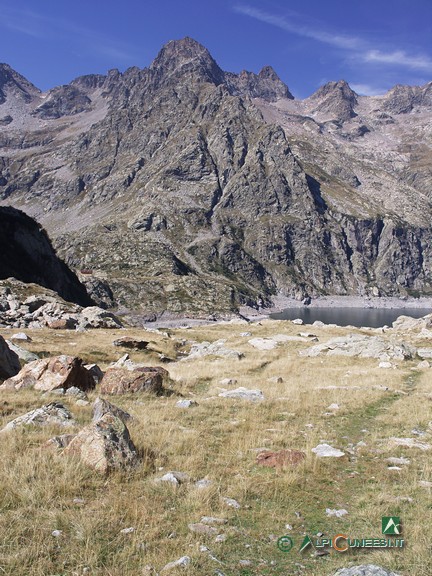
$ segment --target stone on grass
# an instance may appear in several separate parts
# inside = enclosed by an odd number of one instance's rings
[[[224,518],[220,518],[208,516],[203,516],[200,521],[201,523],[211,525],[221,525],[225,524],[229,521],[228,520]]]
[[[142,340],[126,336],[121,338],[120,338],[113,341],[113,345],[117,347],[121,347],[129,349],[138,350],[143,350],[147,348],[149,341]]]
[[[194,484],[195,487],[199,489],[204,489],[209,487],[214,483],[210,480],[206,479],[199,479],[201,480],[197,480]]]
[[[272,350],[277,347],[278,343],[275,340],[267,338],[254,338],[250,340],[249,339],[248,343],[255,348],[262,351],[267,351]]]
[[[182,361],[191,360],[201,358],[207,356],[217,356],[229,358],[239,359],[243,357],[242,353],[232,349],[225,347],[226,340],[222,339],[212,343],[205,341],[206,342],[196,343],[196,342],[192,345],[190,353],[187,357],[182,359]]]
[[[392,362],[387,361],[383,361],[379,363],[378,367],[382,369],[391,369],[396,367],[391,363]]]
[[[296,450],[286,449],[277,452],[269,451],[264,451],[257,455],[256,460],[258,465],[280,469],[289,466],[294,467],[299,465],[305,459],[306,455],[304,452]]]
[[[97,471],[102,473],[106,473],[116,469],[124,469],[134,467],[138,462],[138,457],[136,449],[130,437],[128,429],[121,419],[111,413],[105,413],[98,421],[83,428],[65,449],[63,454],[73,455],[77,455],[83,463]]]
[[[99,307],[86,307],[80,312],[79,323],[80,327],[85,329],[90,328],[106,328],[111,329],[122,328],[123,326],[120,320],[113,314]]]
[[[198,406],[198,403],[195,401],[187,399],[183,399],[176,402],[176,407],[181,408],[189,408],[193,407]]]
[[[344,452],[334,448],[331,446],[325,443],[321,444],[319,444],[319,445],[312,449],[312,452],[316,454],[316,456],[321,458],[324,457],[334,457],[338,458],[344,456],[345,456]]]
[[[401,446],[411,448],[416,448],[425,451],[430,450],[432,447],[429,443],[421,442],[414,438],[404,438],[390,437],[390,443],[394,446]]]
[[[163,392],[163,379],[167,371],[160,367],[141,367],[131,370],[124,368],[108,368],[103,377],[101,384],[101,393],[114,395],[131,393],[148,392],[159,394]]]
[[[326,515],[330,517],[333,516],[340,518],[348,514],[348,511],[345,509],[334,509],[326,508]]]
[[[88,372],[84,367],[80,358],[70,356],[62,355],[46,359],[42,359],[31,362],[23,367],[17,375],[7,379],[0,388],[5,389],[18,390],[26,388],[33,388],[40,391],[50,391],[61,388],[66,389],[74,386],[82,390],[92,390],[95,386],[95,382]]]
[[[410,359],[414,357],[416,353],[416,349],[404,342],[391,342],[377,336],[369,336],[358,334],[349,334],[346,336],[338,337],[331,339],[325,343],[320,344],[313,346],[309,349],[300,351],[298,355],[309,357],[314,357],[323,354],[330,356],[337,355],[350,357],[373,358],[386,362],[392,359],[401,360]]]
[[[241,507],[241,506],[238,501],[237,501],[234,499],[226,497],[222,497],[222,500],[224,504],[235,509],[240,509]]]
[[[184,569],[188,567],[191,563],[191,558],[188,556],[182,556],[182,557],[175,561],[169,563],[164,566],[161,570],[161,572],[163,572],[171,570],[177,568],[182,568]]]
[[[17,427],[30,425],[43,426],[49,425],[70,426],[75,423],[70,412],[66,407],[59,403],[53,402],[36,409],[16,418],[7,424],[0,432],[5,432],[16,429]]]
[[[396,457],[390,457],[386,459],[386,461],[393,465],[398,466],[403,465],[407,465],[411,463],[410,459],[403,457],[398,458]]]
[[[97,397],[93,405],[93,415],[92,422],[94,423],[100,420],[105,414],[110,413],[119,418],[125,423],[131,419],[131,415],[127,412],[118,407],[104,399]]]
[[[220,379],[219,384],[222,386],[232,386],[237,384],[237,379],[233,378],[225,378],[221,380]]]
[[[189,530],[193,532],[198,534],[210,536],[214,536],[217,535],[217,529],[212,526],[202,523],[194,523],[188,525]]]
[[[399,576],[398,574],[376,565],[370,564],[366,565],[361,565],[355,566],[348,568],[343,568],[336,571],[332,576]]]
[[[190,480],[189,476],[185,473],[177,471],[169,471],[160,478],[155,481],[160,482],[167,482],[171,483],[175,485],[179,485],[187,482]]]
[[[420,482],[419,480],[419,484],[421,487],[428,488],[432,488],[432,482],[430,481],[421,480]]]
[[[30,342],[32,341],[31,337],[30,337],[23,332],[18,332],[20,333],[13,334],[10,338],[11,340],[24,341]]]
[[[9,348],[6,342],[2,336],[0,336],[0,380],[5,380],[15,375],[20,371],[21,367],[18,355]]]
[[[260,401],[264,400],[264,396],[261,390],[248,389],[243,387],[238,388],[233,390],[223,392],[219,394],[220,397],[227,398],[242,399],[250,401]]]
[[[302,319],[297,318],[297,319],[292,320],[292,323],[296,325],[303,325],[304,323]]]

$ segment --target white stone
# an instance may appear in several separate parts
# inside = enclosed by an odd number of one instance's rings
[[[249,389],[242,387],[232,390],[223,392],[219,394],[219,397],[228,398],[235,398],[247,400],[252,401],[260,401],[264,400],[264,396],[261,390],[257,390]]]
[[[414,438],[402,438],[392,437],[388,440],[394,445],[399,446],[403,446],[411,448],[417,448],[423,451],[431,450],[432,446],[428,443],[420,442]]]
[[[292,320],[292,323],[296,325],[303,325],[304,323],[302,319],[297,318],[297,319]]]
[[[240,509],[241,507],[241,506],[236,500],[231,498],[223,497],[222,500],[227,506],[232,507],[235,509]]]
[[[190,564],[192,559],[188,556],[182,556],[182,557],[175,561],[169,563],[164,566],[161,570],[161,572],[168,571],[179,567],[182,568],[187,568]]]
[[[278,343],[275,340],[266,338],[254,338],[250,340],[249,339],[248,343],[255,348],[259,350],[266,351],[272,350],[276,347]]]
[[[348,511],[345,509],[332,509],[326,508],[326,515],[330,517],[330,516],[341,517],[348,514]]]
[[[324,443],[325,444],[320,444],[311,450],[316,454],[317,457],[337,457],[337,458],[341,457],[345,455],[344,452],[334,448],[329,445]]]

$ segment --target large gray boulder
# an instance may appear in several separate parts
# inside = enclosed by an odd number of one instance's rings
[[[102,473],[106,473],[118,469],[126,469],[135,466],[138,462],[138,455],[135,447],[130,437],[128,429],[122,420],[118,417],[111,413],[106,413],[97,421],[82,429],[72,441],[68,444],[64,450],[64,454],[78,456],[83,463],[97,471]]]

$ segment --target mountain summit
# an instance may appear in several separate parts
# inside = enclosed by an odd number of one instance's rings
[[[281,294],[297,297],[323,294],[402,295],[432,292],[432,218],[430,157],[432,146],[430,129],[431,87],[397,87],[382,97],[359,97],[344,81],[330,82],[305,100],[295,100],[270,65],[257,73],[245,71],[235,74],[221,69],[204,46],[189,38],[168,42],[149,67],[84,76],[43,94],[4,64],[0,69],[0,124],[0,201],[23,210],[43,223],[59,253],[73,269],[85,269],[89,286],[108,286],[117,305],[138,311],[204,314]]]

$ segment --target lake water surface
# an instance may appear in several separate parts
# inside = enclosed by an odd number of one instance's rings
[[[344,307],[312,308],[305,306],[295,308],[290,308],[270,315],[270,319],[291,320],[298,318],[302,319],[305,324],[311,324],[318,319],[326,324],[336,324],[340,326],[345,326],[350,325],[358,327],[364,326],[371,327],[380,327],[386,325],[391,326],[392,322],[399,316],[404,315],[419,318],[432,312],[432,308],[348,308]]]

